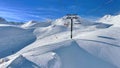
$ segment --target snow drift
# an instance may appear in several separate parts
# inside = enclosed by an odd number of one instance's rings
[[[2,45],[3,49],[1,52],[2,53],[3,53],[1,60],[4,59],[8,60],[3,62],[0,65],[1,68],[9,68],[7,67],[16,68],[26,68],[82,68],[120,68],[120,64],[119,56],[120,56],[119,52],[120,42],[119,44],[120,38],[119,33],[120,35],[119,27],[112,27],[110,26],[115,26],[108,23],[94,22],[83,19],[80,17],[76,20],[74,20],[74,24],[73,29],[74,27],[73,34],[73,38],[71,41],[70,36],[70,24],[71,26],[70,20],[66,19],[66,16],[63,17],[52,22],[50,25],[46,24],[40,24],[39,26],[35,26],[38,25],[34,21],[26,23],[21,26],[4,26],[4,28],[0,26],[1,30],[1,32],[0,36],[4,39],[0,39],[3,44],[5,44],[6,45]],[[16,50],[14,54],[12,53],[13,54],[8,53],[11,52],[10,49],[15,50]],[[6,39],[6,34],[8,34],[8,32],[11,36]],[[7,55],[4,55],[3,51],[5,50]],[[4,41],[6,42],[7,39],[9,44],[2,42]],[[10,40],[12,39],[15,38],[15,40],[14,41]],[[9,45],[9,48],[5,47]]]

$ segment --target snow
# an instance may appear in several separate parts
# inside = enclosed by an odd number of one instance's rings
[[[28,60],[23,56],[22,55],[18,57],[14,60],[13,61],[12,63],[7,66],[7,68],[17,68],[17,67],[21,68],[25,67],[23,68],[36,68],[34,67],[38,68],[40,66],[38,66],[32,62]]]
[[[94,22],[83,19],[80,17],[76,20],[74,20],[74,26],[73,35],[73,39],[70,39],[70,21],[66,19],[66,16],[63,17],[52,22],[52,24],[45,24],[39,23],[41,24],[36,23],[36,21],[31,21],[22,25],[23,26],[6,26],[4,25],[0,26],[0,52],[0,56],[1,60],[7,59],[9,60],[0,63],[0,68],[120,68],[120,59],[119,61],[120,53],[119,55],[120,48],[119,50],[120,44],[120,34],[119,27],[115,27],[115,26],[108,23]],[[15,53],[11,53],[12,51],[10,50],[14,50]]]
[[[20,25],[24,23],[21,22],[11,22],[13,21],[9,22],[5,19],[1,17],[0,18],[0,27],[2,23],[2,25]]]
[[[52,26],[41,28],[41,27],[34,30],[34,34],[36,35],[38,39],[41,38],[54,34],[61,33],[59,32],[67,31],[69,29],[67,27],[58,25],[59,26]]]
[[[36,24],[35,21],[30,21],[26,23],[20,26],[23,28],[28,28]]]
[[[60,68],[60,63],[61,65],[60,60],[60,59],[56,53],[52,52],[50,52],[40,55],[36,55],[33,53],[30,57],[28,54],[27,59],[28,59],[40,66],[41,68],[45,68],[43,67],[48,68]]]
[[[7,24],[8,23],[4,18],[0,17],[0,24]]]
[[[29,29],[33,28],[42,27],[46,27],[52,24],[50,23],[52,22],[47,21],[49,22],[43,22],[33,21],[34,20],[27,22],[24,24],[20,26],[23,28],[27,29],[31,28]]]
[[[18,68],[16,67],[23,68],[49,68],[47,67],[52,68],[59,68],[60,66],[60,62],[57,61],[60,61],[59,57],[54,53],[52,52],[50,52],[45,54],[39,55],[21,55],[17,57],[16,57],[11,61],[10,61],[3,65],[3,63],[1,67],[2,68],[10,68],[8,67],[13,68]]]
[[[100,22],[111,24],[113,24],[115,26],[119,27],[120,25],[120,14],[116,15],[113,16],[111,15],[106,15],[98,20]]]
[[[4,24],[0,24],[1,27],[6,26],[13,26],[15,25]]]
[[[2,58],[15,53],[27,45],[33,42],[33,40],[34,42],[36,38],[32,32],[34,31],[32,30],[26,30],[18,27],[10,26],[0,26],[0,55],[1,53],[0,58]]]
[[[91,36],[92,34],[92,37],[88,38],[88,37],[83,39],[82,37],[82,39],[78,39],[77,42],[80,44],[84,44],[82,45],[81,46],[81,47],[90,53],[98,57],[102,58],[102,59],[111,63],[115,65],[119,68],[120,66],[119,61],[120,63],[119,56],[120,56],[119,52],[120,42],[119,44],[120,38],[119,34],[120,32],[119,30],[120,28],[116,27],[110,27],[112,28],[97,31],[93,32],[87,34],[86,36]],[[81,37],[80,35],[79,37]]]
[[[60,56],[62,64],[63,64],[61,68],[81,68],[79,67],[86,68],[115,68],[117,67],[113,66],[110,64],[106,62],[101,60],[102,59],[96,58],[96,57],[91,55],[87,52],[81,48],[79,46],[76,42],[77,41],[71,41],[71,44],[69,46],[58,49],[55,50],[56,53]]]

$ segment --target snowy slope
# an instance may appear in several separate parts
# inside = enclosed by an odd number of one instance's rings
[[[69,46],[58,49],[55,50],[55,52],[59,55],[61,59],[61,63],[63,64],[61,68],[82,68],[80,67],[85,68],[116,68],[116,67],[104,61],[103,61],[100,59],[92,55],[91,55],[87,52],[81,48],[79,46],[76,42],[77,41],[72,41],[70,45]]]
[[[33,33],[32,34],[33,30],[28,30],[24,29],[14,26],[8,26],[4,25],[6,26],[0,26],[0,55],[1,53],[0,58],[5,57],[12,54],[17,52],[19,50],[26,46],[28,44],[33,43],[31,42],[35,41],[36,38],[35,37]]]
[[[69,24],[67,27],[66,22],[67,22],[70,24],[69,20],[65,20],[67,19],[64,17],[53,21],[51,25],[46,27],[36,27],[34,31],[31,31],[31,29],[25,29],[20,28],[18,29],[22,29],[22,31],[26,30],[20,34],[23,35],[22,33],[25,33],[25,36],[21,36],[26,38],[23,39],[29,39],[28,41],[30,41],[30,39],[34,39],[34,42],[28,45],[26,43],[26,46],[16,53],[8,56],[7,57],[5,56],[1,59],[0,64],[0,68],[9,68],[7,67],[16,68],[59,68],[120,68],[120,64],[119,56],[120,56],[119,52],[120,42],[119,44],[120,38],[119,33],[120,35],[119,27],[110,27],[111,25],[98,22],[92,22],[85,20],[84,20],[81,18],[74,20],[74,25],[73,38],[71,41],[70,36],[70,28]],[[34,37],[26,37],[30,34],[34,35],[32,34],[34,33],[35,34],[37,39],[35,41]],[[24,41],[20,41],[21,45],[15,43],[13,44],[19,45],[16,47],[23,45]],[[8,31],[4,32],[2,33],[7,33]],[[14,27],[15,29],[17,28],[15,27]],[[28,27],[31,28],[33,27]]]
[[[119,68],[120,66],[119,62],[120,64],[119,56],[120,56],[119,52],[120,46],[119,40],[120,42],[120,35],[119,37],[120,32],[119,30],[120,28],[114,27],[110,27],[112,28],[97,31],[89,33],[85,35],[82,35],[77,37],[75,37],[79,39],[77,39],[78,44],[80,44],[82,48],[89,52],[90,53],[98,57],[102,58],[102,59],[107,61],[115,65]],[[79,38],[78,37],[81,37],[81,39]],[[84,45],[81,45],[82,44]]]
[[[37,39],[41,38],[54,34],[67,31],[70,31],[70,26],[71,28],[70,24],[71,26],[70,20],[66,19],[66,16],[63,17],[58,19],[55,20],[55,22],[54,20],[50,26],[42,28],[43,27],[36,28],[34,32],[34,33],[37,37]],[[87,19],[82,19],[82,18],[78,16],[78,19],[74,20],[73,25],[73,30],[81,30],[82,31],[87,30],[91,30],[92,31],[93,30],[107,28],[113,25],[98,22],[94,22],[86,20]]]
[[[109,24],[113,24],[115,26],[120,26],[120,14],[118,15],[113,15],[115,16],[110,15],[106,15],[99,20],[99,22],[101,22]]]
[[[74,29],[79,28],[83,28],[84,29],[88,26],[94,26],[100,28],[101,26],[103,29],[103,27],[107,28],[105,27],[106,25],[111,26],[108,24],[103,23],[99,22],[96,22],[90,21],[80,17],[81,16],[76,16],[79,18],[77,19],[72,20],[75,21],[73,23],[74,27],[73,25]],[[51,23],[55,26],[56,25],[60,25],[68,27],[70,27],[71,24],[69,18],[68,20],[66,16],[63,17],[52,22],[54,23]],[[104,27],[104,25],[105,25],[105,26]],[[98,27],[98,26],[99,26],[99,27]]]
[[[71,41],[70,40],[62,42],[55,44],[54,44],[47,46],[40,47],[28,52],[23,54],[26,58],[27,60],[28,58],[30,62],[31,61],[35,63],[41,67],[42,68],[51,68],[49,67],[54,68],[74,68],[78,67],[87,68],[102,68],[100,67],[105,68],[116,68],[115,66],[111,64],[96,57],[90,54],[81,48],[79,46],[75,41]],[[16,59],[20,58],[19,59],[21,58],[22,57],[18,58],[20,57],[17,58],[13,61],[12,62],[13,66],[11,66],[11,62],[9,65],[6,65],[6,64],[1,67],[10,67],[14,68],[13,65],[14,67],[16,62],[17,64]],[[23,66],[25,64],[20,65],[22,66],[25,68],[25,66]],[[19,61],[19,62],[22,60],[24,60],[22,59],[20,60]],[[59,65],[61,64],[62,66]],[[32,68],[34,67],[29,67]],[[23,62],[25,61],[22,61]]]
[[[34,20],[27,22],[24,24],[20,26],[23,28],[28,28],[26,29],[31,28],[44,27],[46,27],[52,24],[50,23],[52,22],[43,22],[33,21]]]
[[[77,36],[75,37],[74,37],[76,41],[80,44],[80,48],[81,47],[93,55],[102,59],[112,64],[118,66],[116,67],[120,67],[119,64],[120,60],[118,60],[119,58],[119,48],[120,44],[119,46],[120,42],[119,44],[120,39],[119,32],[120,34],[119,29],[119,28],[112,27],[108,29],[106,29],[98,30],[90,32],[86,31],[88,32],[81,32],[74,36]],[[23,48],[23,52],[30,51],[34,50],[34,49],[35,48],[41,49],[40,48],[42,47],[40,46],[43,46],[55,43],[62,41],[68,40],[67,39],[67,38],[69,39],[69,33],[65,34],[67,33],[65,31],[64,33],[53,35],[49,37],[45,38],[41,40],[36,41],[36,42],[24,49]],[[42,48],[44,50],[37,51],[40,52],[44,52],[45,49]],[[64,45],[68,45],[70,44],[66,44]],[[34,45],[38,45],[36,47]],[[78,32],[80,31],[75,31]],[[46,42],[47,39],[47,44]],[[49,48],[51,49],[50,46]],[[57,35],[57,39],[56,37]],[[66,37],[67,35],[68,37]],[[33,45],[34,47],[33,49]],[[42,45],[39,45],[40,44]],[[48,51],[48,48],[47,49]],[[36,50],[38,49],[35,49]],[[112,57],[113,56],[115,57]]]

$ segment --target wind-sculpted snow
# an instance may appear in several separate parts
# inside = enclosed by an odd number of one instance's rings
[[[110,63],[100,59],[88,53],[88,52],[81,48],[79,46],[76,42],[71,40],[71,41],[69,40],[67,41],[65,41],[49,45],[40,47],[34,49],[24,53],[23,55],[30,61],[34,62],[35,64],[39,65],[40,68],[75,68],[79,67],[86,68],[97,68],[95,67],[100,68],[117,68],[117,67],[111,64]],[[11,62],[15,64],[12,65],[16,65],[14,61]],[[26,66],[23,64],[20,66]],[[54,57],[54,61],[53,59]],[[25,60],[24,62],[26,62]],[[9,64],[8,66],[10,66]],[[26,67],[22,67],[24,68]]]
[[[98,30],[100,31],[91,32],[85,35],[84,36],[83,38],[82,36],[78,36],[82,38],[80,39],[81,38],[77,39],[78,44],[79,42],[80,47],[81,47],[90,53],[100,58],[102,58],[102,59],[115,65],[119,68],[120,66],[120,62],[119,58],[120,54],[119,55],[120,48],[120,44],[119,40],[120,42],[120,38],[119,34],[120,36],[120,32],[119,30],[120,28],[116,27],[112,27],[108,29]],[[85,39],[85,36],[87,36],[86,37]]]
[[[58,55],[52,52],[49,52],[44,54],[40,55],[42,54],[36,55],[33,53],[31,55],[29,54],[20,55],[20,56],[14,58],[13,60],[6,63],[1,66],[0,67],[3,68],[60,68],[60,60],[58,56],[56,56]]]
[[[0,54],[0,56],[3,56],[4,57],[0,59],[0,68],[9,68],[7,67],[16,68],[27,68],[25,67],[32,68],[120,68],[120,59],[119,61],[120,53],[119,55],[120,47],[120,34],[119,27],[112,27],[115,25],[101,23],[99,22],[93,22],[80,18],[76,20],[74,20],[73,35],[73,39],[70,39],[70,21],[65,18],[67,17],[63,17],[52,22],[52,23],[49,27],[48,25],[45,27],[41,26],[37,26],[32,22],[23,25],[27,25],[24,27],[19,26],[21,27],[8,26],[0,27],[1,32],[2,31],[0,35],[3,39],[1,40],[3,44],[7,45],[8,47],[11,46],[7,50],[7,47],[6,46],[2,46],[5,51],[6,55],[5,56],[2,50],[1,53],[3,53],[3,55]],[[16,50],[16,53],[14,54],[7,54],[11,51],[9,50]],[[4,40],[7,40],[8,44],[3,42],[3,41],[7,42]],[[22,48],[20,49],[16,49],[20,47]],[[15,47],[11,47],[13,44],[14,46]],[[14,41],[12,40],[9,39],[14,39]],[[37,38],[35,41],[35,37]],[[29,46],[28,44],[27,42],[29,42]],[[8,36],[6,35],[11,34]]]
[[[9,64],[6,68],[19,68],[17,67],[22,68],[41,68],[39,66],[32,62],[27,59],[21,55],[20,56],[16,58],[16,59],[12,61],[13,62]]]
[[[110,63],[104,61],[90,54],[83,49],[79,47],[79,45],[74,41],[72,41],[70,45],[65,47],[59,48],[61,49],[56,49],[55,51],[60,57],[62,63],[62,67],[60,68],[117,68],[115,66],[110,64]]]

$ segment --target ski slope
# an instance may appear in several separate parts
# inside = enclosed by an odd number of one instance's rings
[[[120,53],[119,55],[120,47],[120,30],[119,32],[120,27],[117,26],[117,27],[110,24],[107,24],[98,22],[94,22],[83,19],[80,16],[78,20],[74,20],[74,26],[73,35],[73,39],[70,39],[70,21],[66,19],[65,15],[64,17],[61,18],[54,21],[53,21],[51,25],[47,24],[47,26],[34,26],[33,27],[34,23],[29,22],[21,26],[4,26],[0,26],[2,35],[0,33],[1,38],[4,37],[2,38],[4,39],[0,39],[2,43],[4,43],[3,47],[0,43],[0,47],[2,46],[3,48],[6,52],[5,52],[1,50],[0,56],[2,56],[0,60],[0,68],[120,68],[120,59],[119,61]],[[6,35],[4,35],[9,33],[10,34],[10,38],[8,35],[7,39],[5,39],[5,42],[3,42]],[[9,54],[10,50],[14,50],[16,52],[11,54]],[[7,54],[8,55],[1,54],[2,52]],[[5,44],[5,43],[6,41],[7,40],[8,43]],[[15,41],[10,39],[14,39],[15,37]],[[9,44],[9,47],[5,47],[8,46]],[[32,27],[31,25],[32,23]]]

